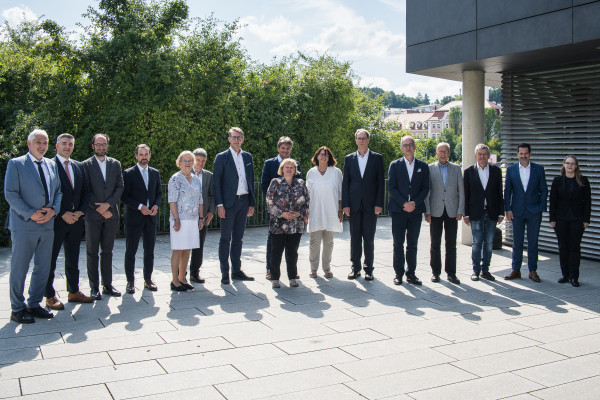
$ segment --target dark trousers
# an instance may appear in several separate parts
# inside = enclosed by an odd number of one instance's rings
[[[135,261],[140,239],[142,236],[144,249],[143,264],[143,270],[144,280],[151,280],[154,262],[154,251],[156,239],[156,225],[151,216],[144,216],[142,223],[135,225],[126,225],[126,248],[124,261],[126,277],[128,282],[134,281],[135,271]]]
[[[113,219],[91,220],[85,220],[87,264],[87,270],[90,287],[92,289],[99,289],[100,282],[98,269],[100,261],[100,270],[103,286],[108,286],[112,284],[112,262],[114,242],[118,230],[119,224],[118,218]]]
[[[441,271],[441,245],[442,231],[444,231],[445,241],[445,272],[449,275],[456,275],[456,248],[457,228],[458,226],[456,218],[449,217],[445,209],[441,217],[435,217],[431,216],[430,231],[431,242],[430,251],[430,264],[433,274],[440,275]]]
[[[59,228],[54,230],[54,236],[52,252],[49,275],[44,294],[45,297],[52,297],[56,295],[53,285],[54,281],[58,255],[59,255],[61,247],[64,247],[65,271],[67,289],[69,293],[77,293],[79,290],[79,262],[80,248],[84,226],[84,222],[81,217],[76,223],[70,225],[66,223]]]
[[[288,279],[295,279],[297,275],[297,268],[298,250],[302,233],[297,233],[295,234],[271,234],[271,275],[273,280],[279,280],[281,275],[280,266],[283,253],[285,249],[285,255]]]
[[[580,245],[584,231],[583,220],[566,220],[557,218],[556,225],[554,229],[557,236],[559,251],[560,266],[563,276],[572,279],[579,279],[580,256],[581,258]]]
[[[203,249],[207,231],[207,227],[205,224],[199,232],[200,238],[200,247],[198,248],[192,249],[191,254],[190,269],[190,273],[192,277],[198,275],[203,262]]]
[[[542,213],[532,213],[525,211],[523,215],[519,217],[514,217],[512,222],[513,236],[512,269],[516,271],[520,271],[522,263],[525,228],[527,229],[527,245],[528,267],[529,271],[537,271],[538,255],[538,239],[541,221],[542,217]]]
[[[402,212],[400,213],[392,213],[392,231],[394,244],[393,245],[393,265],[396,276],[401,277],[405,274],[404,268],[405,262],[407,266],[406,271],[406,275],[414,275],[416,270],[417,256],[417,248],[422,220],[422,213],[410,213]],[[406,241],[406,256],[404,249],[405,239]]]
[[[266,248],[266,270],[270,272],[271,266],[271,241],[272,241],[270,232],[268,232]],[[267,226],[269,226],[270,219],[270,215],[267,210],[266,214],[267,216]]]
[[[377,216],[372,209],[366,211],[362,210],[356,211],[351,211],[349,217],[351,244],[351,257],[352,269],[359,272],[362,268],[361,261],[364,247],[364,267],[365,273],[372,274],[373,270],[374,254],[374,239],[376,228]]]
[[[247,215],[249,207],[249,199],[247,195],[236,199],[232,207],[225,209],[226,214],[226,218],[220,220],[221,228],[221,234],[219,244],[219,256],[221,272],[223,276],[229,276],[229,261],[231,258],[231,272],[234,273],[241,271],[241,257],[242,245]]]

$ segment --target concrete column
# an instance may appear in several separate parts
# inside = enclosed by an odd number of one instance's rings
[[[476,145],[484,141],[484,71],[463,71],[463,98],[462,102],[463,106],[462,111],[462,162],[463,170],[475,162],[474,155],[474,149]],[[472,242],[472,236],[470,228],[463,223],[462,225],[461,239],[463,244],[470,245]]]

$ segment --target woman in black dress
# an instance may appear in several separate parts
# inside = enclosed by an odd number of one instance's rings
[[[558,239],[560,266],[563,276],[557,281],[561,283],[571,282],[574,287],[579,287],[580,246],[584,230],[589,226],[591,214],[591,189],[588,179],[581,174],[577,158],[569,155],[564,159],[562,168],[559,176],[554,178],[551,188],[550,199],[550,224],[555,230]]]

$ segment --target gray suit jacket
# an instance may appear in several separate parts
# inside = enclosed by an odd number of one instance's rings
[[[90,194],[87,213],[86,211],[85,218],[89,220],[102,220],[103,218],[96,210],[97,206],[94,203],[103,203],[105,202],[110,204],[109,210],[112,214],[111,220],[119,218],[119,212],[118,207],[120,199],[124,189],[120,162],[114,158],[106,157],[107,166],[106,171],[106,181],[105,183],[99,164],[94,155],[83,162],[89,182]]]
[[[213,173],[204,169],[202,171],[202,187],[203,209],[203,217],[207,217],[206,216],[208,212],[216,213],[216,207],[214,190]]]
[[[460,166],[459,165],[448,162],[448,172],[446,188],[444,188],[438,161],[429,165],[430,175],[430,191],[425,201],[426,209],[426,213],[434,217],[442,217],[445,208],[449,217],[454,218],[458,214],[464,215],[464,205],[465,201],[464,194],[464,183]]]
[[[45,194],[37,167],[27,155],[22,156],[9,160],[5,176],[4,196],[10,207],[8,228],[12,231],[20,231],[44,229],[54,230],[54,218],[40,225],[30,219],[34,212],[44,207],[53,208],[57,216],[59,214],[62,197],[60,180],[55,162],[47,158],[43,158],[48,167],[50,178],[48,186],[49,198],[49,204],[45,204]]]

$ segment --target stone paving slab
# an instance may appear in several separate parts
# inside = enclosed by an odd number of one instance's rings
[[[53,320],[39,320],[24,327],[9,321],[8,282],[11,249],[0,249],[0,309],[5,316],[0,323],[0,398],[46,399],[67,398],[108,399],[304,399],[308,398],[363,399],[530,399],[600,398],[600,269],[597,262],[582,260],[580,288],[556,284],[560,271],[556,254],[540,253],[539,268],[542,284],[525,279],[505,282],[502,278],[510,269],[510,248],[494,251],[491,270],[498,280],[470,282],[470,246],[458,245],[457,273],[462,285],[429,281],[429,227],[424,222],[419,242],[417,275],[424,281],[423,286],[393,285],[391,219],[378,219],[374,281],[348,280],[350,247],[347,222],[343,233],[336,235],[332,266],[334,278],[308,278],[308,235],[303,236],[299,253],[300,288],[290,288],[283,268],[282,289],[274,290],[264,278],[265,227],[248,229],[244,240],[243,269],[257,280],[221,285],[217,253],[218,231],[208,232],[202,276],[207,279],[204,285],[195,284],[195,292],[171,293],[169,236],[158,236],[153,278],[159,287],[158,293],[142,289],[142,248],[137,256],[136,293],[118,298],[105,297],[93,304],[66,304]],[[123,268],[124,239],[116,240],[113,267],[114,286],[124,292],[126,281]],[[55,285],[59,298],[66,300],[62,253]],[[88,293],[84,250],[81,254],[81,289]]]

